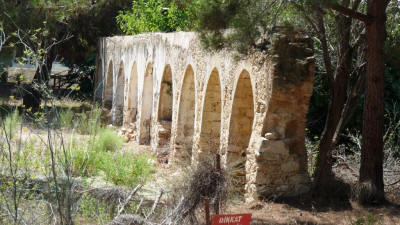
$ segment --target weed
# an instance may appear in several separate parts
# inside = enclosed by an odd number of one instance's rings
[[[306,138],[306,147],[308,155],[308,171],[310,175],[314,174],[316,166],[318,154],[319,153],[318,149],[319,143],[318,137],[314,137],[314,140],[309,140],[311,139]]]
[[[126,153],[124,154],[114,154],[110,152],[101,154],[98,165],[105,174],[107,180],[117,185],[124,185],[130,187],[135,187],[139,183],[144,183],[148,178],[150,174],[154,172],[152,165],[152,160],[151,156],[145,155],[138,155]]]
[[[72,175],[75,176],[83,176],[87,177],[88,176],[95,175],[96,173],[96,162],[97,158],[95,152],[93,151],[89,151],[86,149],[74,144],[72,152]]]
[[[109,128],[102,128],[100,129],[99,130],[98,135],[94,142],[94,150],[97,152],[115,152],[118,150],[120,150],[124,142],[123,138],[117,135],[117,133],[113,130]]]
[[[84,134],[88,134],[95,135],[97,131],[100,127],[100,121],[101,109],[98,105],[94,105],[96,106],[93,106],[92,110],[87,112],[82,112],[78,115],[78,119],[77,129],[79,133]]]
[[[98,201],[94,198],[89,195],[85,194],[83,194],[81,198],[80,204],[80,208],[79,212],[82,217],[87,218],[94,219],[96,222],[96,224],[103,224],[111,219],[112,219],[112,214],[111,216],[110,210],[107,206],[107,205]]]
[[[377,218],[372,215],[368,215],[367,217],[359,217],[354,221],[350,224],[355,225],[381,225],[382,223],[383,222],[377,219]]]
[[[22,122],[22,118],[19,114],[18,110],[16,108],[14,111],[6,116],[4,120],[4,128],[7,135],[12,136],[15,134],[17,127]]]
[[[72,112],[71,108],[67,108],[69,109],[65,109],[61,110],[60,114],[59,115],[59,124],[61,128],[72,128],[73,126],[74,113]]]

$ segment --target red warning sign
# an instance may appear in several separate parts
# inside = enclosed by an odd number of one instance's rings
[[[252,214],[230,214],[225,215],[214,215],[212,221],[212,225],[250,225]]]

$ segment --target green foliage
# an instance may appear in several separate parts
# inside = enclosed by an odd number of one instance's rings
[[[6,83],[8,80],[8,72],[6,67],[4,66],[2,65],[4,64],[0,64],[0,83]]]
[[[123,185],[133,187],[140,183],[145,183],[148,177],[154,170],[152,166],[153,158],[148,155],[138,155],[130,153],[122,153],[120,150],[124,140],[116,134],[114,130],[102,128],[100,131],[93,144],[91,142],[85,149],[81,144],[75,143],[72,144],[71,148],[73,167],[73,175],[86,177],[103,174],[105,179],[117,185]]]
[[[365,217],[359,217],[354,221],[350,224],[355,225],[379,225],[383,224],[381,220],[372,215],[369,215]]]
[[[103,36],[109,36],[121,33],[116,23],[115,18],[120,10],[125,10],[131,7],[130,1],[122,0],[98,0],[94,1],[82,0],[37,0],[33,1],[29,0],[16,1],[0,0],[0,21],[3,24],[1,28],[11,37],[6,43],[10,49],[16,49],[21,62],[29,62],[35,65],[42,65],[47,62],[41,63],[32,62],[32,55],[37,59],[44,59],[50,64],[55,58],[56,53],[62,57],[56,57],[64,60],[72,70],[70,73],[70,78],[75,78],[80,88],[79,92],[74,91],[72,95],[80,97],[88,97],[93,91],[93,78],[95,61],[91,59],[96,51],[98,37]],[[49,76],[47,70],[42,69],[45,81]],[[83,65],[82,62],[90,61],[90,65]]]
[[[89,55],[86,60],[82,63],[77,64],[65,62],[70,69],[66,77],[65,78],[65,82],[70,83],[77,84],[77,87],[71,87],[71,93],[69,94],[72,98],[79,99],[89,99],[92,97],[94,90],[94,85],[95,65],[96,54],[92,53],[94,54]]]
[[[21,125],[22,119],[22,118],[19,114],[18,110],[16,108],[12,113],[8,114],[3,121],[4,123],[4,128],[7,135],[7,136],[11,137],[15,134],[18,127],[17,126]]]
[[[97,225],[98,224],[103,224],[107,221],[109,221],[114,217],[111,217],[109,207],[105,204],[98,201],[94,198],[87,194],[83,194],[80,201],[80,206],[79,213],[82,217],[87,218],[94,219]]]
[[[61,127],[68,128],[72,128],[73,126],[73,122],[74,114],[71,109],[72,108],[67,108],[69,109],[65,109],[61,110],[61,111],[59,115],[59,123]]]
[[[152,165],[152,158],[147,155],[136,155],[128,153],[120,154],[114,154],[110,152],[106,152],[108,153],[101,154],[99,158],[99,164],[100,168],[105,174],[105,178],[113,183],[117,185],[124,185],[130,187],[134,187],[140,183],[145,183],[149,175],[154,172]]]
[[[97,157],[96,152],[81,147],[76,144],[73,144],[71,154],[72,152],[72,175],[75,176],[82,176],[86,177],[95,175],[97,171],[96,167],[96,163]]]
[[[385,123],[384,148],[385,150],[385,158],[393,156],[399,158],[400,154],[400,103],[393,101],[392,104],[386,104]]]
[[[95,135],[96,133],[100,128],[100,118],[101,110],[100,106],[96,105],[94,105],[91,111],[87,112],[84,111],[79,114],[78,114],[77,118],[78,124],[77,122],[76,127],[79,133],[84,134],[88,134]]]
[[[296,20],[295,11],[291,8],[287,7],[287,1],[259,1],[255,0],[247,1],[243,1],[201,0],[196,15],[198,20],[198,24],[197,28],[200,33],[205,46],[215,48],[232,47],[245,55],[251,47],[255,47],[264,49],[269,42],[268,37],[270,33],[274,32],[275,28],[277,24],[294,24]]]
[[[107,128],[101,128],[98,133],[98,138],[97,136],[93,146],[96,152],[104,153],[107,152],[116,152],[121,149],[122,146],[124,142],[124,138],[119,136],[116,132],[111,129]]]
[[[312,139],[314,140],[307,138],[305,143],[308,157],[307,163],[308,161],[308,172],[310,175],[314,174],[316,167],[318,154],[319,154],[318,148],[319,146],[319,140],[318,136],[316,136]]]
[[[124,33],[129,34],[137,34],[147,32],[161,31],[166,32],[185,30],[192,28],[193,9],[196,7],[197,1],[192,1],[183,7],[179,7],[179,5],[172,1],[160,0],[134,0],[132,3],[132,7],[131,11],[120,12],[120,13],[117,17],[117,22]]]

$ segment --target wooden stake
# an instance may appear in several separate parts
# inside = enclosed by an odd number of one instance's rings
[[[209,199],[207,198],[205,198],[205,215],[206,225],[211,225],[210,216],[209,203]]]

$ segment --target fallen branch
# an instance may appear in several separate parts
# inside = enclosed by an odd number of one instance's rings
[[[162,196],[164,192],[164,191],[165,190],[161,189],[152,207],[150,212],[146,217],[146,219],[153,214]]]
[[[141,198],[140,202],[139,203],[135,212],[135,214],[138,214],[138,212],[140,208],[142,205],[144,198]]]
[[[139,184],[139,185],[136,186],[134,190],[130,193],[121,206],[118,211],[117,216],[117,217],[123,212],[125,207],[129,202],[131,200],[132,196],[136,194],[136,192],[143,186]]]

